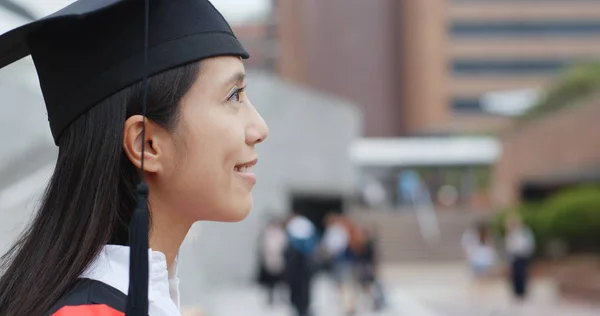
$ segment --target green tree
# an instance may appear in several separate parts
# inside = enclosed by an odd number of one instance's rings
[[[600,94],[600,60],[595,62],[583,63],[567,69],[550,88],[537,104],[531,108],[521,117],[521,121],[525,122],[556,111],[563,108],[576,105],[595,95]]]

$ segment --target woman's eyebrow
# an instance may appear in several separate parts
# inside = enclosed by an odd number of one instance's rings
[[[239,71],[234,74],[225,81],[224,84],[225,85],[229,86],[232,85],[236,83],[242,83],[245,79],[245,72],[241,71]]]

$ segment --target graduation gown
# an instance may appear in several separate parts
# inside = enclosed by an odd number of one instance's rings
[[[129,282],[129,247],[112,245],[106,245],[91,265],[85,270],[74,287],[45,315],[54,316],[124,316],[125,312]],[[179,280],[176,274],[177,260],[173,263],[172,268],[168,271],[165,254],[155,251],[149,250],[149,316],[180,316],[179,306]]]

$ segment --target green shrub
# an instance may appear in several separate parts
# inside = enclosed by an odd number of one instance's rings
[[[583,250],[596,249],[600,248],[600,188],[594,186],[592,187],[584,187],[567,190],[556,195],[548,199],[545,204],[546,211],[551,214],[551,229],[555,236],[564,240],[575,250]]]
[[[600,250],[600,186],[584,186],[564,190],[545,200],[541,203],[533,204],[524,204],[504,210],[496,214],[493,224],[495,232],[501,236],[505,234],[504,225],[506,217],[514,211],[522,217],[524,223],[531,228],[535,236],[537,248],[539,254],[544,252],[548,243],[557,240],[565,241],[573,251],[581,251]]]

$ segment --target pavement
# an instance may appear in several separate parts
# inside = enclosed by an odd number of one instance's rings
[[[359,309],[357,316],[472,316],[531,316],[535,315],[554,316],[585,316],[600,315],[600,306],[591,306],[580,303],[568,302],[558,297],[555,284],[550,279],[536,279],[532,284],[529,300],[521,304],[514,303],[510,297],[507,285],[499,279],[478,283],[473,280],[462,263],[445,263],[410,265],[397,265],[384,269],[384,281],[387,293],[388,305],[387,309],[377,313],[369,311],[366,297],[358,298]],[[204,306],[198,307],[204,311],[203,315],[232,316],[236,315],[255,316],[293,316],[292,312],[285,300],[285,291],[280,291],[281,298],[275,306],[271,307],[266,304],[266,295],[257,286],[242,284],[214,292],[208,297]],[[312,310],[315,316],[332,316],[343,315],[339,307],[335,286],[327,276],[322,275],[316,278],[314,285]],[[197,311],[187,315],[202,315]]]

